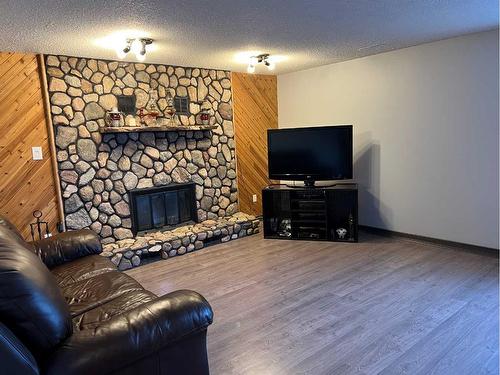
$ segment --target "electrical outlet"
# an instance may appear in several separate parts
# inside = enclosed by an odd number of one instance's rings
[[[257,195],[255,194],[253,194],[252,198],[252,202],[255,203],[257,202]]]
[[[32,147],[32,159],[35,160],[43,160],[43,158],[42,147],[36,146],[38,147]]]

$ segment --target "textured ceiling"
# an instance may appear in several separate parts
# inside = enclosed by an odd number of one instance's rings
[[[50,0],[0,0],[0,51],[34,52],[117,59],[112,46],[101,39],[123,32],[127,35],[136,33],[154,38],[154,51],[148,52],[147,61],[187,66],[198,66],[243,71],[247,67],[240,57],[250,52],[266,52],[280,56],[275,73],[285,73],[454,36],[491,29],[498,27],[498,0],[253,0],[193,0],[177,1],[155,0],[82,0],[78,1]],[[267,73],[265,67],[259,67],[256,73]],[[134,60],[131,54],[127,60]]]

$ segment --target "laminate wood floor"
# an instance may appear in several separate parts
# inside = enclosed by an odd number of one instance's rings
[[[288,374],[498,374],[499,347],[498,258],[459,249],[408,240],[362,234],[358,244],[346,244],[300,241],[264,240],[260,234],[205,249],[179,257],[142,266],[127,272],[148,289],[160,295],[179,289],[193,289],[204,295],[214,308],[214,324],[209,328],[208,347],[211,374],[279,375]]]

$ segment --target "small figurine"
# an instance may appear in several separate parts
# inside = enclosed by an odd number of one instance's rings
[[[157,95],[156,91],[152,90],[150,90],[149,94],[150,98],[146,106],[147,112],[148,110],[148,115],[155,118],[159,116],[160,112],[160,111],[157,105]]]
[[[204,125],[208,125],[210,121],[210,111],[211,107],[210,103],[206,100],[202,103],[201,107],[200,118],[202,124]]]
[[[337,231],[336,232],[339,239],[344,239],[344,238],[347,233],[347,229],[343,228],[339,228],[335,230]]]
[[[280,224],[279,227],[279,231],[278,235],[282,237],[291,237],[291,220],[289,219],[283,219]]]
[[[117,107],[113,107],[111,111],[107,112],[106,118],[105,118],[107,125],[107,126],[114,127],[118,127],[122,125],[123,113],[119,111]]]
[[[167,117],[168,118],[172,120],[173,120],[176,112],[174,101],[174,100],[171,94],[170,90],[168,90],[166,95],[166,99],[167,105],[165,109],[165,113]]]
[[[144,109],[140,107],[138,115],[140,119],[141,124],[144,124],[148,126],[152,126],[156,125],[156,119],[160,116],[160,111],[158,107],[156,102],[157,98],[157,95],[155,91],[151,90],[149,93],[150,98]]]

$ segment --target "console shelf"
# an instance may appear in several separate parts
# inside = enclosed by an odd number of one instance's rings
[[[358,242],[358,217],[357,184],[339,184],[331,187],[288,187],[284,185],[270,186],[262,191],[263,203],[264,238],[277,239],[318,240],[344,242]]]

